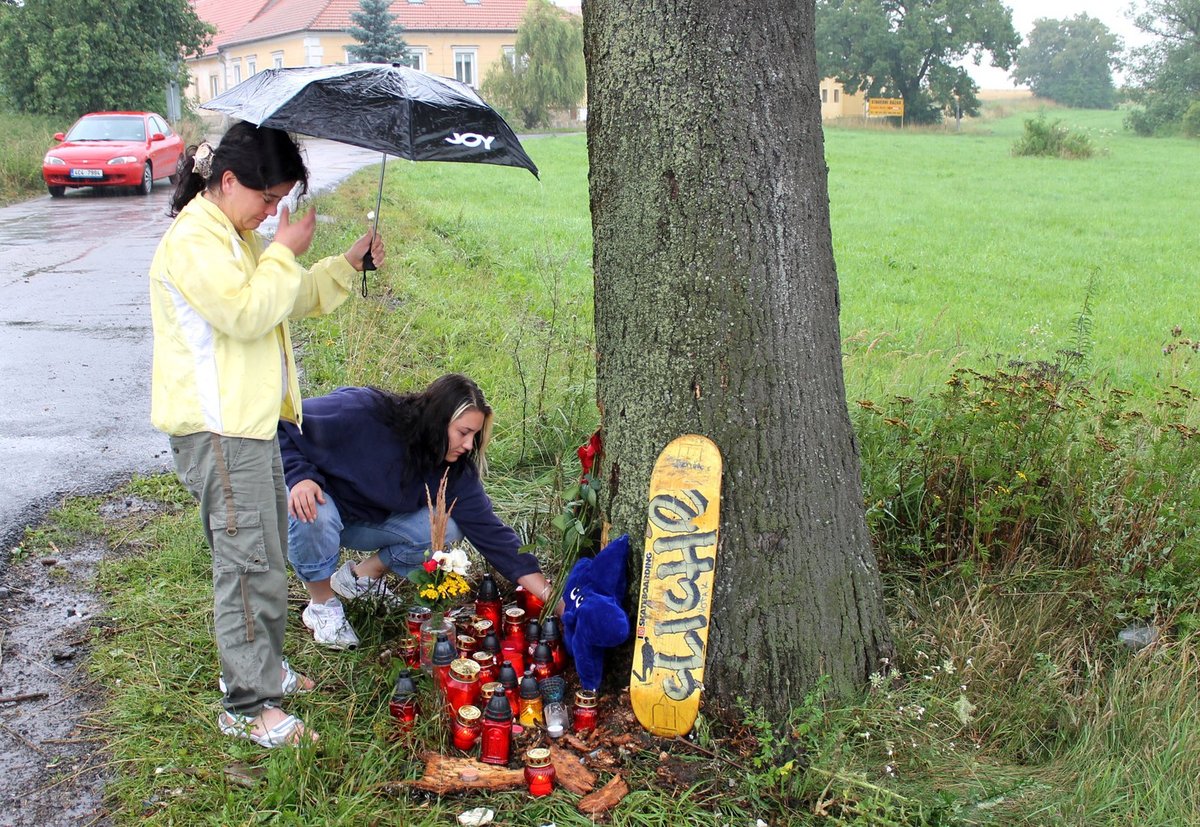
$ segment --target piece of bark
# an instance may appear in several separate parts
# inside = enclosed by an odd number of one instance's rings
[[[513,770],[484,763],[468,758],[452,758],[428,751],[422,756],[426,762],[424,775],[420,779],[399,781],[400,785],[413,787],[438,794],[442,794],[480,789],[500,790],[517,788],[525,785],[523,770]]]
[[[606,813],[620,803],[630,790],[620,775],[616,775],[601,789],[581,799],[576,806],[580,812],[596,816]]]
[[[593,748],[573,734],[568,733],[563,735],[561,740],[569,746],[582,753],[587,753]]]
[[[596,782],[596,776],[579,761],[577,757],[570,752],[551,743],[550,748],[551,760],[556,772],[557,783],[569,791],[581,796],[586,795],[594,789]]]

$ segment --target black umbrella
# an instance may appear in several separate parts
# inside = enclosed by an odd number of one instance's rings
[[[273,69],[259,73],[200,106],[256,124],[380,151],[406,159],[497,164],[525,168],[536,176],[539,172],[504,119],[464,83],[395,64],[361,63],[344,65]],[[381,165],[380,190],[375,213],[377,222],[384,173]]]

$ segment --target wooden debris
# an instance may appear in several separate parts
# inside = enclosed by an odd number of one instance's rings
[[[614,746],[619,747],[627,747],[635,749],[641,749],[642,745],[638,738],[631,734],[625,733],[616,736],[610,739],[609,743]]]
[[[593,748],[573,734],[567,733],[562,736],[562,742],[574,749],[582,753],[589,753]]]
[[[616,775],[600,790],[584,797],[577,803],[577,809],[581,812],[595,816],[606,813],[617,805],[630,792],[629,788],[620,775]]]
[[[453,758],[427,751],[422,757],[426,762],[424,775],[420,779],[399,781],[400,786],[410,786],[440,795],[478,789],[501,790],[517,788],[525,785],[523,770],[513,770],[484,763],[468,758]]]
[[[595,788],[596,780],[595,774],[585,767],[574,754],[556,745],[550,744],[551,760],[556,772],[558,784],[573,793],[583,796],[591,792]]]
[[[5,696],[0,696],[0,703],[14,703],[35,700],[45,699],[49,697],[48,693],[39,691]]]

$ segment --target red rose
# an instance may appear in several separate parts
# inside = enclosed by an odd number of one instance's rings
[[[593,434],[585,445],[579,447],[577,452],[584,475],[590,474],[595,461],[601,450],[601,444],[599,430]]]
[[[438,569],[438,562],[432,559],[428,559],[422,564],[425,571],[431,574]]]

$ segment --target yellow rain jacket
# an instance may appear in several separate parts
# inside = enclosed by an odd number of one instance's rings
[[[274,439],[280,418],[299,423],[301,399],[286,319],[330,313],[350,295],[356,271],[342,254],[326,258],[309,270],[302,269],[289,248],[273,242],[263,249],[263,240],[254,230],[239,234],[220,208],[199,194],[183,208],[159,244],[150,268],[150,294],[154,336],[151,420],[156,428],[174,436],[210,431],[225,436]]]

